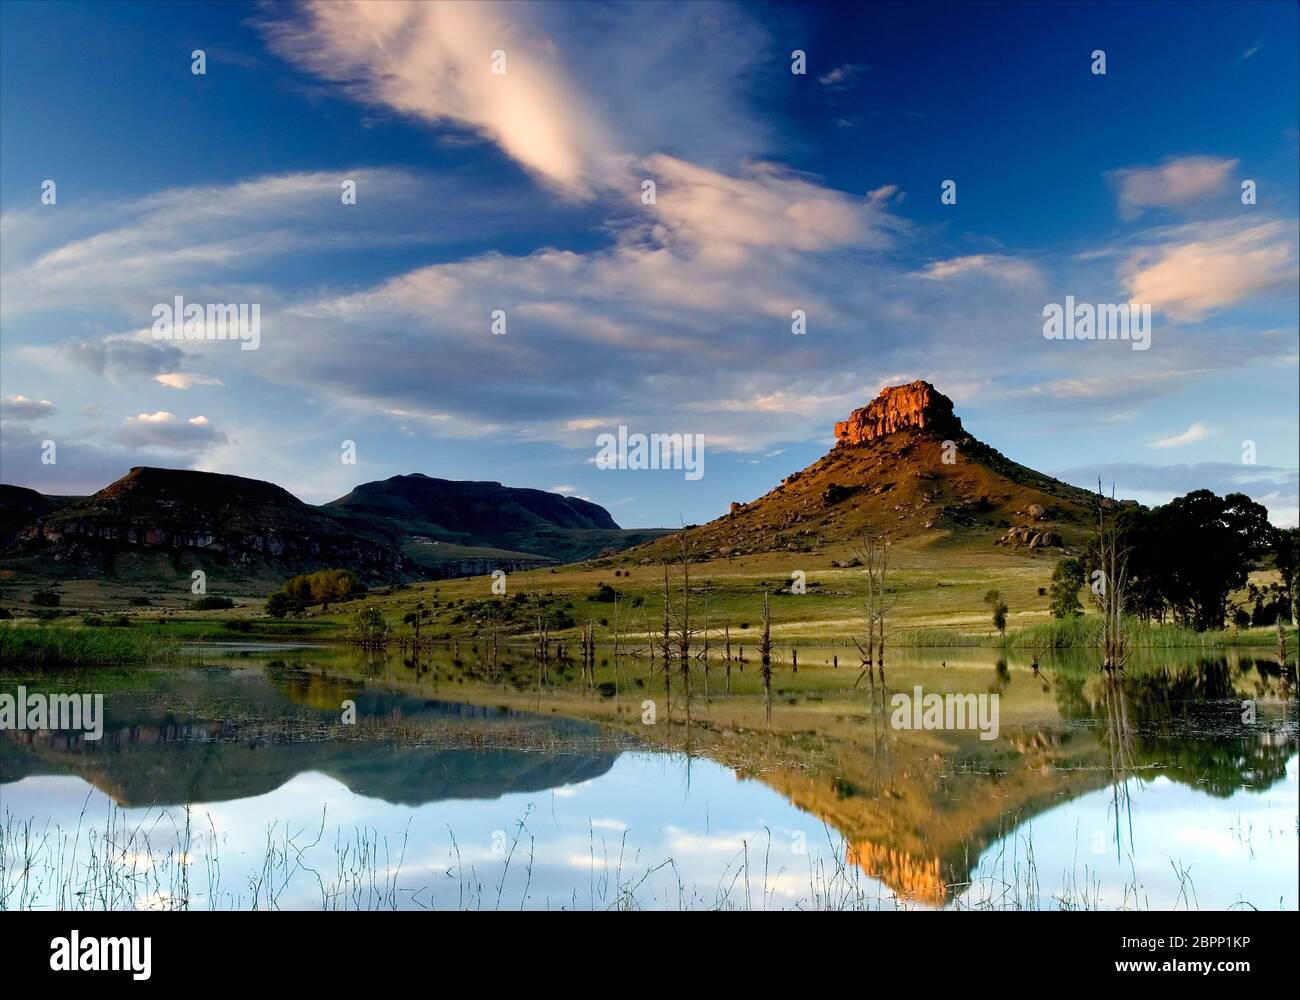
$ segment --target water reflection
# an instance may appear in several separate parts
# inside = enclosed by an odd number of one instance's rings
[[[370,905],[768,906],[1232,906],[1296,907],[1296,735],[1293,673],[1273,661],[1241,656],[1137,659],[1124,674],[1103,674],[1076,657],[1040,654],[1029,661],[985,651],[899,652],[886,687],[852,690],[852,671],[829,671],[834,651],[800,650],[800,674],[778,679],[770,730],[747,687],[753,676],[736,670],[733,695],[697,696],[689,735],[679,704],[654,728],[641,726],[641,703],[654,686],[644,663],[603,661],[594,676],[554,663],[544,684],[524,657],[486,664],[469,646],[416,660],[315,649],[210,650],[202,670],[87,672],[58,682],[62,689],[107,691],[105,738],[97,744],[68,733],[0,733],[0,791],[5,819],[5,905],[13,906],[22,822],[50,831],[72,830],[89,815],[181,831],[200,812],[231,867],[265,865],[272,831],[310,838],[283,843],[271,861],[303,856],[274,905],[365,905],[339,856],[373,865],[401,839],[401,873]],[[918,684],[930,690],[998,693],[1002,735],[987,743],[971,732],[898,732],[889,726],[888,694]],[[267,905],[267,899],[227,890],[185,894],[198,905]],[[176,871],[205,854],[187,842],[173,850]],[[340,721],[344,704],[355,703],[357,725]],[[0,689],[43,680],[11,674]],[[139,902],[135,883],[120,898]],[[60,896],[52,881],[44,903]]]

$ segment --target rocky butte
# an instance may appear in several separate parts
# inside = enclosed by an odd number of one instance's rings
[[[936,434],[957,435],[962,433],[961,421],[954,413],[953,401],[927,382],[918,380],[904,385],[884,388],[867,406],[854,410],[845,421],[836,422],[833,428],[838,447],[851,447],[864,444],[900,430],[929,430]]]

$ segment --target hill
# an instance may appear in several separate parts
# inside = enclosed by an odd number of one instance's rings
[[[49,497],[22,487],[0,486],[0,545],[5,551],[3,568],[38,577],[111,579],[128,582],[188,580],[196,568],[223,583],[253,584],[252,590],[270,590],[289,575],[325,568],[350,568],[372,583],[487,573],[498,568],[511,571],[608,553],[657,536],[659,530],[625,531],[598,505],[576,498],[489,482],[455,482],[417,474],[364,484],[325,506],[308,505],[275,484],[242,477],[187,470],[140,467],[89,497]]]
[[[582,499],[534,489],[508,487],[492,481],[457,481],[435,478],[417,473],[364,484],[324,507],[334,513],[362,518],[385,532],[416,564],[443,575],[489,572],[491,568],[520,569],[555,561],[576,561],[641,542],[663,533],[656,529],[622,530],[603,507]]]
[[[345,521],[306,504],[274,484],[241,477],[196,471],[140,467],[96,493],[45,513],[18,531],[6,565],[40,575],[65,577],[108,576],[126,580],[187,578],[196,569],[225,580],[277,580],[294,573],[329,566],[345,566],[370,579],[401,577],[414,569],[398,549],[361,523]]]
[[[877,398],[834,425],[837,444],[821,459],[789,476],[768,493],[748,503],[733,502],[728,513],[690,532],[696,554],[705,558],[731,557],[779,550],[805,552],[854,541],[869,529],[898,539],[927,537],[937,542],[984,540],[1013,547],[1062,549],[1081,540],[1095,519],[1097,496],[1020,465],[965,431],[950,399],[923,380],[884,389]],[[627,552],[626,556],[654,562],[672,550],[673,541],[665,539]]]

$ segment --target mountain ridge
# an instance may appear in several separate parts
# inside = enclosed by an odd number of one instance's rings
[[[89,497],[52,498],[22,487],[0,486],[0,527],[4,527],[5,566],[41,576],[68,577],[87,575],[122,579],[177,578],[198,569],[227,578],[272,584],[294,573],[326,568],[349,568],[373,583],[534,567],[569,557],[581,558],[646,539],[646,532],[622,530],[603,507],[581,499],[489,482],[439,480],[418,473],[360,485],[344,496],[321,506],[308,505],[275,483],[225,474],[138,466]]]

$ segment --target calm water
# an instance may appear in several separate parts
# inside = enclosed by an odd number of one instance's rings
[[[883,694],[848,670],[820,666],[832,651],[800,650],[800,672],[781,671],[770,733],[748,671],[735,667],[731,697],[715,665],[707,703],[696,679],[689,753],[683,752],[684,725],[641,725],[645,700],[680,721],[682,699],[669,708],[643,662],[602,668],[586,686],[575,667],[554,671],[545,685],[525,659],[489,673],[466,649],[417,663],[395,657],[362,662],[337,649],[205,647],[203,667],[76,672],[53,679],[9,669],[0,688],[105,693],[104,739],[52,731],[0,733],[1,897],[4,907],[559,908],[887,908],[976,907],[1297,908],[1297,740],[1294,686],[1275,661],[1248,657],[1164,657],[1137,664],[1117,683],[1071,658],[1043,659],[1041,671],[986,650],[900,652]],[[927,690],[999,694],[1000,733],[899,732],[879,703],[918,684]],[[356,725],[341,722],[347,702],[355,702]]]

